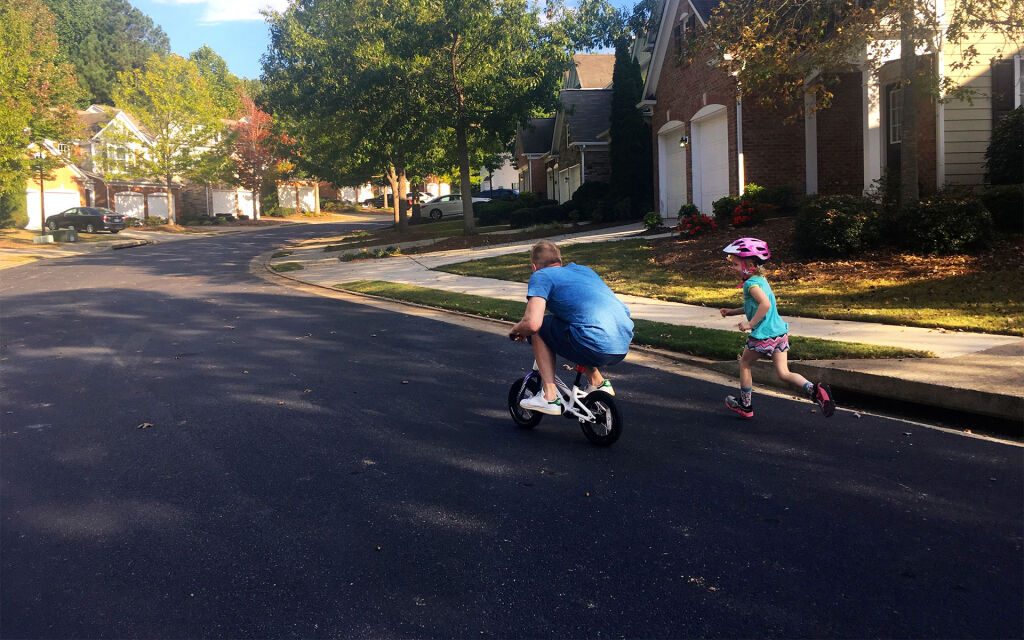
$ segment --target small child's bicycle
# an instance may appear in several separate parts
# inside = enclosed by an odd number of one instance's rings
[[[563,405],[562,416],[568,418],[576,417],[586,438],[592,443],[599,446],[608,446],[617,441],[622,432],[623,423],[612,396],[605,392],[596,390],[586,394],[582,383],[584,367],[575,364],[576,377],[571,389],[556,375],[555,382]],[[515,381],[510,388],[508,396],[508,409],[515,424],[521,429],[531,429],[539,423],[545,414],[522,408],[519,403],[522,399],[527,398],[542,392],[541,378],[535,363],[533,371]],[[565,365],[566,370],[573,370],[573,366]]]

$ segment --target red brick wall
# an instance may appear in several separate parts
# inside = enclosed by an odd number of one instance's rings
[[[745,184],[754,184],[764,187],[791,186],[800,194],[806,193],[805,126],[803,116],[799,114],[790,124],[785,122],[793,111],[760,106],[754,98],[747,98],[742,103],[743,123],[743,141],[745,176]]]
[[[831,107],[817,111],[818,192],[822,194],[860,194],[864,188],[863,155],[863,77],[860,71],[840,74],[839,83],[831,89],[834,95]]]

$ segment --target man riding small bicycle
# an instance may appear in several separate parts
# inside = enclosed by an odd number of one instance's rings
[[[528,302],[524,317],[509,331],[510,338],[517,340],[527,339],[531,344],[542,383],[541,393],[522,399],[519,403],[522,408],[550,415],[561,415],[563,407],[555,382],[555,354],[581,365],[589,382],[585,392],[597,390],[614,395],[611,383],[602,376],[599,367],[620,363],[628,351],[633,335],[633,323],[628,309],[591,268],[573,263],[563,265],[559,248],[551,241],[543,240],[532,246],[530,259],[533,270],[527,293]]]

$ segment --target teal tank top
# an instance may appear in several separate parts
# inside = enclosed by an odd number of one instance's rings
[[[770,303],[770,309],[766,316],[752,329],[751,337],[758,339],[765,339],[780,336],[788,333],[788,324],[782,320],[777,311],[775,296],[766,279],[760,275],[750,277],[743,283],[744,311],[748,321],[752,319],[758,308],[758,304],[748,291],[751,286],[758,286],[767,296]]]

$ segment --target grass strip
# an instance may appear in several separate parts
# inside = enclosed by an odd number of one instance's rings
[[[297,262],[287,262],[270,266],[275,271],[280,273],[293,271],[300,270],[304,269],[303,265]]]
[[[383,281],[363,280],[341,284],[335,284],[335,288],[497,319],[515,322],[522,318],[526,306],[525,302],[505,300]],[[736,331],[720,330],[634,319],[634,343],[686,354],[714,359],[731,360],[740,353],[744,340],[743,335]],[[791,336],[792,355],[804,360],[851,359],[883,359],[935,357],[928,352],[891,347],[796,336]]]
[[[975,273],[943,278],[920,278],[902,281],[880,278],[865,278],[841,284],[792,281],[772,283],[780,315],[856,321],[1014,335],[1024,335],[1024,300],[1016,293],[1024,289],[1024,273],[1013,269],[996,273]],[[712,307],[738,307],[741,300],[735,287],[736,281],[724,272],[720,275],[672,271],[655,264],[649,240],[640,240],[566,245],[561,247],[563,259],[592,267],[616,293]],[[522,282],[528,282],[531,273],[527,251],[520,253],[439,266],[436,270],[456,274]]]

